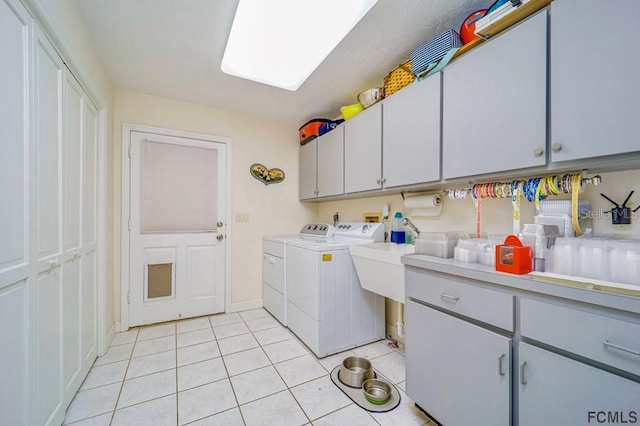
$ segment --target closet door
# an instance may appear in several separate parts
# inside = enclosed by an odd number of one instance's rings
[[[82,372],[81,326],[82,304],[81,277],[82,185],[83,165],[83,124],[84,102],[82,89],[69,72],[64,72],[64,107],[63,119],[64,123],[63,140],[64,163],[63,184],[64,189],[63,206],[63,252],[62,256],[63,332],[63,374],[65,406],[73,398],[83,379]]]
[[[82,307],[81,322],[82,326],[81,343],[82,378],[87,374],[97,356],[97,229],[96,225],[97,211],[97,183],[98,163],[97,159],[98,147],[98,112],[85,95],[83,118],[83,164],[82,208],[81,289],[81,299]]]
[[[36,28],[36,37],[34,45],[33,76],[34,124],[33,128],[34,182],[35,186],[34,263],[37,276],[32,295],[31,316],[33,349],[31,374],[33,387],[30,412],[33,417],[29,424],[60,424],[64,417],[62,369],[62,319],[62,284],[63,240],[62,236],[63,216],[62,206],[63,186],[62,101],[63,73],[63,63],[41,31]]]
[[[30,215],[29,202],[30,198],[29,179],[30,168],[29,159],[29,59],[31,32],[31,19],[18,0],[0,0],[0,57],[2,61],[2,75],[0,82],[0,126],[2,133],[0,147],[0,322],[3,326],[0,332],[0,422],[13,425],[29,424],[28,416],[29,362],[29,292],[33,282],[31,278],[29,232]]]

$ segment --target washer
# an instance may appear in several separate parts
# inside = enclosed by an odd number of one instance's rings
[[[337,225],[332,239],[330,225],[322,224],[304,225],[298,239],[288,240],[285,245],[285,292],[287,325],[319,358],[385,338],[385,306],[383,297],[363,289],[358,279],[349,250],[349,245],[384,241],[384,228],[382,224],[376,223],[344,222]]]
[[[285,326],[287,325],[286,310],[285,259],[285,246],[286,242],[294,239],[298,239],[299,235],[276,235],[263,237],[262,246],[262,257],[263,307],[269,312],[281,323]]]

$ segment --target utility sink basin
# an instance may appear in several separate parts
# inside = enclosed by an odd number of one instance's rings
[[[401,303],[405,303],[405,283],[404,266],[401,262],[401,256],[415,253],[415,246],[402,244],[388,243],[370,243],[350,246],[350,251],[359,280],[362,288],[372,292],[394,300]]]

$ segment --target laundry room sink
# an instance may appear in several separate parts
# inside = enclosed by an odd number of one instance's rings
[[[401,262],[401,256],[415,253],[415,245],[388,243],[367,243],[367,244],[350,245],[350,251],[361,286],[367,290],[405,304],[405,283],[404,266]]]

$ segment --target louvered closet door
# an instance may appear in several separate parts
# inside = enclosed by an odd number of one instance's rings
[[[36,280],[32,294],[31,315],[33,338],[33,350],[31,371],[33,387],[30,412],[32,416],[29,424],[61,424],[64,417],[62,368],[62,323],[63,319],[62,300],[63,224],[63,178],[62,109],[63,63],[43,34],[36,28],[33,77],[34,102],[33,151],[34,162],[35,218],[34,231],[35,245],[34,249]]]
[[[30,219],[29,198],[29,136],[28,129],[29,113],[29,86],[30,18],[18,0],[0,0],[0,53],[2,73],[0,80],[0,211],[0,324],[0,374],[0,423],[15,425],[28,424],[29,332],[28,326],[30,289],[33,284],[30,265],[29,223]]]

